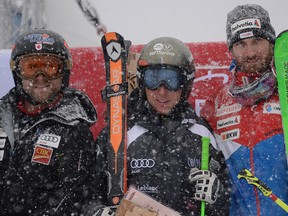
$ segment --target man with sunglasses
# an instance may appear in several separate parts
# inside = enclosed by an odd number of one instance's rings
[[[68,87],[70,73],[72,65],[72,58],[65,40],[58,34],[49,30],[37,29],[26,32],[18,37],[12,50],[10,63],[15,85],[0,101],[0,215],[80,215],[85,202],[91,199],[92,194],[86,183],[92,179],[94,160],[94,142],[90,127],[96,120],[96,110],[88,97],[80,91]]]
[[[237,178],[238,173],[245,168],[268,185],[276,195],[286,203],[288,203],[288,174],[283,133],[280,107],[275,74],[273,70],[273,47],[275,40],[275,32],[270,22],[269,14],[265,9],[258,5],[247,4],[238,6],[228,13],[226,29],[228,47],[234,57],[233,78],[232,82],[217,91],[215,95],[207,99],[205,104],[201,111],[201,115],[208,120],[213,129],[220,148],[223,152],[230,172],[230,178],[232,185],[230,212],[232,216],[256,215],[260,216],[269,215],[287,215],[287,213],[259,191],[245,181],[247,180]]]
[[[128,178],[128,186],[132,185],[138,190],[148,194],[160,202],[184,215],[200,215],[200,205],[202,200],[207,202],[207,215],[227,215],[226,213],[229,196],[223,155],[216,150],[217,144],[207,124],[198,116],[187,101],[195,73],[193,57],[189,49],[183,42],[171,37],[161,37],[151,41],[142,49],[138,63],[137,76],[139,87],[130,94],[128,102],[128,132],[127,136]],[[108,189],[106,171],[106,162],[107,131],[103,130],[96,142],[99,148],[97,163],[99,169],[98,173],[102,173],[102,182],[99,189],[103,192],[103,209],[94,215],[106,215],[109,208],[104,207],[108,203],[105,199]],[[210,137],[210,171],[201,171],[201,140],[203,136]],[[96,212],[97,207],[93,210]]]

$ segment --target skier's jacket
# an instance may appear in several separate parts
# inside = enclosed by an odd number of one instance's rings
[[[181,215],[200,215],[200,202],[193,200],[195,189],[194,185],[189,182],[188,178],[190,170],[194,167],[201,168],[201,137],[206,136],[211,137],[210,154],[211,158],[210,163],[210,170],[216,174],[226,189],[227,185],[226,170],[224,158],[221,152],[216,151],[216,146],[215,139],[205,122],[197,116],[191,106],[187,103],[185,103],[175,109],[170,117],[162,117],[148,109],[147,101],[142,99],[138,94],[137,88],[129,97],[128,110],[127,154],[128,174],[128,187],[132,185],[137,189],[148,194],[163,204],[181,213]],[[107,160],[106,155],[107,148],[104,148],[108,145],[107,138],[107,132],[105,128],[100,134],[96,141],[100,149],[97,166],[102,174],[102,190],[104,191],[103,198],[107,193],[107,177],[105,174]],[[225,194],[223,192],[213,205],[207,205],[207,215],[227,215],[225,211],[228,211],[229,193]],[[104,190],[106,184],[106,191]]]
[[[90,191],[87,182],[90,182],[92,177],[92,168],[95,149],[93,137],[89,127],[96,122],[96,111],[88,97],[79,91],[68,88],[64,92],[63,97],[55,107],[51,108],[47,108],[39,114],[34,116],[26,115],[17,108],[17,99],[14,88],[0,100],[0,211],[0,215],[72,215],[80,215],[82,206],[88,198],[92,200]]]
[[[206,100],[205,104],[201,110],[201,116],[205,118],[211,125],[215,134],[216,139],[225,157],[229,172],[229,176],[232,184],[230,211],[230,216],[272,216],[288,215],[288,214],[269,198],[264,196],[259,190],[248,184],[246,180],[237,178],[238,173],[244,168],[250,170],[252,174],[267,184],[277,196],[288,204],[288,174],[283,133],[278,93],[276,91],[269,99],[264,100],[253,106],[243,106],[237,102],[235,98],[229,93],[229,84],[228,84]]]

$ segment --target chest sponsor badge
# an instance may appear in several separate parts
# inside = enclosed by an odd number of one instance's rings
[[[45,165],[49,165],[52,156],[53,150],[54,149],[50,148],[44,147],[36,144],[34,150],[33,156],[31,161],[37,163],[43,164]]]
[[[41,134],[39,138],[38,139],[37,144],[38,144],[51,147],[54,148],[58,148],[59,146],[59,142],[60,144],[61,137],[54,134]]]
[[[217,109],[216,116],[217,117],[230,114],[233,113],[241,111],[242,107],[242,105],[240,104],[232,104],[234,105],[219,107],[221,108]]]
[[[281,113],[280,104],[278,103],[265,103],[263,107],[263,113],[268,114],[277,114],[281,115]]]
[[[232,130],[221,133],[221,137],[223,141],[238,139],[240,136],[240,131],[239,129],[235,129],[233,130]]]

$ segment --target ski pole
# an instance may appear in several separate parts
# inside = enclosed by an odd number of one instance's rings
[[[202,147],[201,164],[201,170],[208,170],[209,166],[209,150],[210,138],[208,137],[202,137],[201,142],[202,140]],[[201,201],[201,216],[205,216],[205,205],[206,205],[205,201]]]
[[[246,169],[242,169],[238,174],[237,177],[238,179],[243,178],[244,178],[247,180],[248,184],[251,184],[257,187],[264,195],[264,196],[268,197],[281,207],[281,208],[287,212],[288,212],[288,207],[281,199],[277,197],[267,185],[256,177],[251,174],[251,172]]]

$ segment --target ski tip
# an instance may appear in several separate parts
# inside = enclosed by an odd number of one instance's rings
[[[288,37],[288,29],[287,29],[285,30],[284,30],[278,34],[278,37],[277,35],[276,40],[278,39],[286,34],[287,34]]]

